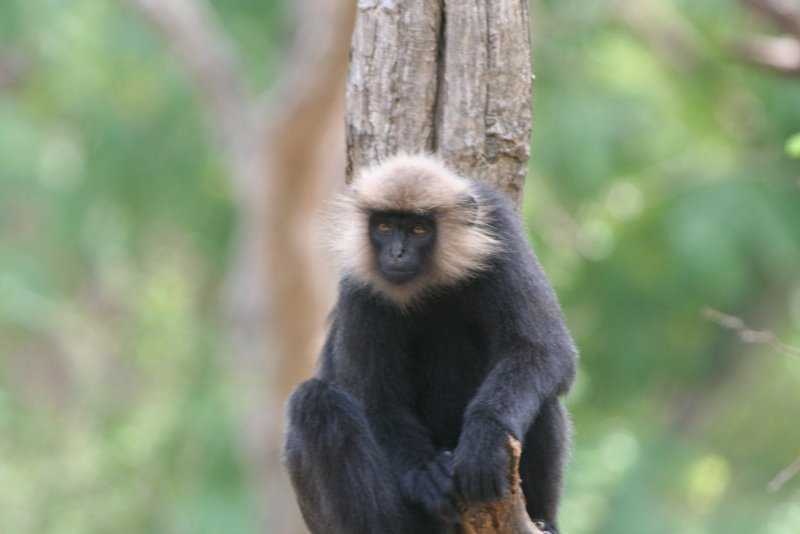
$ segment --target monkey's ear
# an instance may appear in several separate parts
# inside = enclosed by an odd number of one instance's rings
[[[457,208],[462,215],[463,220],[468,224],[474,224],[478,218],[479,206],[477,198],[471,193],[464,193],[458,203],[458,208]]]

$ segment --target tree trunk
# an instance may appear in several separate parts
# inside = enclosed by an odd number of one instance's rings
[[[346,99],[347,171],[348,179],[361,167],[371,165],[397,152],[435,152],[463,175],[490,183],[508,194],[519,209],[530,149],[532,89],[530,31],[528,6],[525,0],[478,0],[474,2],[455,0],[359,0],[356,26],[353,36]],[[538,532],[526,514],[518,477],[519,442],[511,445],[516,459],[511,473],[513,490],[508,499],[463,511],[463,534],[532,534]]]
[[[521,489],[520,480],[518,469],[521,455],[521,444],[513,438],[509,438],[509,447],[512,453],[513,460],[509,472],[511,492],[509,496],[501,501],[479,505],[474,505],[462,511],[462,521],[461,534],[536,534],[540,533],[527,514],[524,496]]]
[[[290,534],[306,532],[286,473],[279,461],[283,423],[283,405],[292,387],[311,374],[314,357],[321,345],[325,315],[329,309],[334,284],[314,243],[314,216],[336,182],[343,181],[344,143],[341,128],[348,45],[354,18],[354,4],[337,0],[299,0],[293,3],[298,20],[297,40],[287,55],[286,68],[268,105],[247,90],[234,44],[217,21],[214,11],[205,0],[126,0],[159,30],[181,60],[205,108],[214,137],[224,161],[239,216],[236,249],[227,280],[231,346],[224,356],[230,360],[237,394],[243,397],[236,405],[246,407],[242,418],[247,472],[259,495],[260,532]]]
[[[529,17],[527,2],[516,0],[483,0],[469,3],[456,0],[360,0],[356,23],[347,90],[348,177],[359,167],[372,164],[395,152],[437,152],[452,166],[467,176],[491,183],[505,191],[519,207],[529,154],[532,119]]]

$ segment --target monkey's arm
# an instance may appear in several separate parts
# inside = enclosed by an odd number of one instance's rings
[[[486,294],[482,308],[484,333],[487,337],[492,368],[465,411],[464,422],[456,453],[456,476],[462,493],[470,500],[487,500],[499,497],[507,488],[508,453],[505,445],[508,434],[521,442],[543,402],[566,392],[574,379],[576,364],[576,353],[553,292],[536,262],[532,260],[527,271],[499,271],[496,283],[486,288],[492,294]]]
[[[521,342],[501,350],[502,353],[465,412],[464,432],[469,433],[475,426],[480,427],[487,423],[497,425],[517,439],[521,441],[544,401],[567,391],[575,372],[575,361],[569,349],[559,346],[540,344],[528,341]]]
[[[377,396],[367,401],[367,416],[380,444],[386,451],[392,465],[394,472],[401,476],[411,469],[420,467],[432,459],[436,453],[429,431],[417,418],[406,403],[406,399],[392,399],[388,394],[384,396]]]
[[[366,415],[380,444],[388,453],[393,465],[399,473],[428,461],[436,454],[429,432],[413,412],[414,394],[408,374],[408,336],[401,312],[377,299],[365,289],[344,284],[330,334],[335,338],[331,352],[334,363],[323,368],[336,377],[337,382],[346,382],[363,404]]]
[[[394,377],[381,385],[366,402],[368,419],[378,442],[390,463],[389,467],[396,477],[403,497],[410,502],[415,503],[431,514],[452,522],[458,517],[458,511],[452,497],[454,490],[452,466],[452,454],[437,452],[428,429],[422,424],[412,410],[410,403],[414,393],[405,389],[402,371],[397,369],[389,374]]]
[[[452,478],[443,470],[429,431],[415,414],[413,408],[414,396],[408,371],[407,338],[403,319],[395,309],[382,306],[358,293],[350,291],[345,297],[338,309],[335,327],[338,331],[335,349],[337,364],[328,367],[340,380],[349,383],[356,389],[375,437],[389,463],[388,467],[400,483],[405,497],[419,503],[431,512],[443,515],[455,514],[455,509],[448,510],[449,494],[452,489]]]
[[[438,516],[448,521],[454,521],[458,516],[458,510],[453,499],[454,491],[452,453],[436,450],[432,442],[429,431],[402,402],[391,402],[379,401],[373,405],[376,409],[368,410],[368,417],[380,445],[384,450],[390,463],[390,468],[397,478],[402,496],[408,501],[416,504],[434,516]]]

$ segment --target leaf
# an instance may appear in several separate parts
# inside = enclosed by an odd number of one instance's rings
[[[793,158],[800,159],[800,132],[792,136],[786,141],[785,148],[786,152],[789,156]]]

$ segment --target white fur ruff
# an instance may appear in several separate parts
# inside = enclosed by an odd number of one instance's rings
[[[420,297],[436,289],[452,285],[483,270],[491,256],[500,250],[500,243],[487,222],[487,209],[475,193],[473,183],[448,169],[440,160],[428,155],[395,155],[375,166],[363,170],[355,178],[347,190],[337,200],[333,209],[331,247],[340,269],[346,274],[385,295],[404,308]],[[437,227],[436,243],[427,271],[405,284],[393,284],[384,279],[378,271],[376,256],[370,242],[368,222],[370,212],[390,211],[434,214]]]

